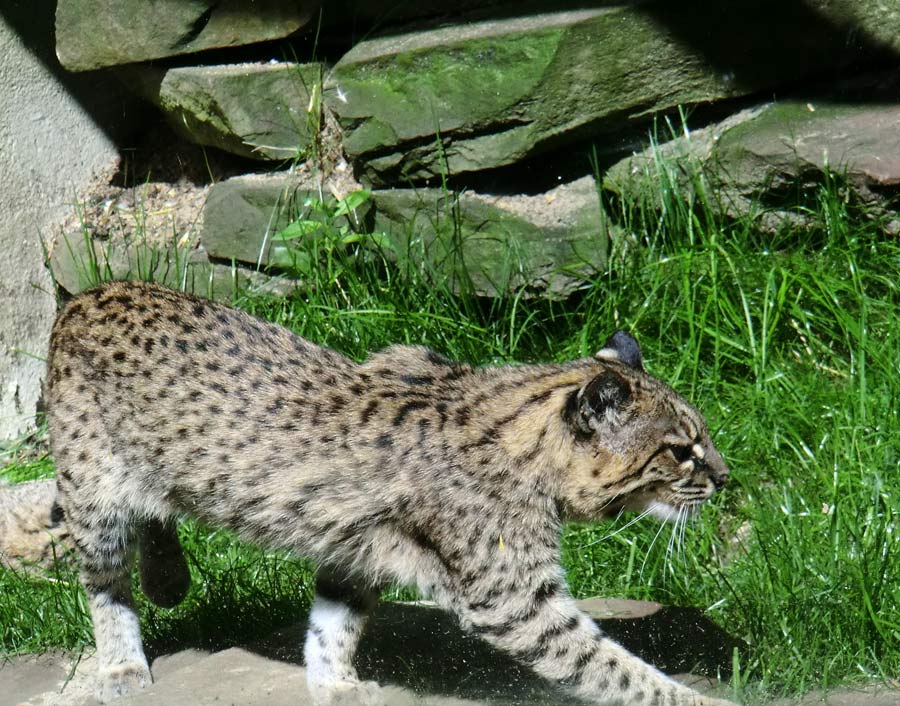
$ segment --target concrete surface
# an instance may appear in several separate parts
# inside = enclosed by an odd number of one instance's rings
[[[0,199],[0,441],[22,435],[32,427],[40,390],[49,333],[56,308],[50,277],[44,267],[41,240],[54,237],[54,227],[71,208],[77,195],[98,174],[114,167],[119,152],[105,131],[97,125],[98,114],[114,120],[117,107],[109,94],[110,83],[93,76],[69,82],[55,63],[52,45],[53,0],[7,0],[0,4]],[[94,110],[85,96],[93,97],[108,109]]]
[[[362,641],[358,662],[361,678],[380,682],[387,706],[514,706],[560,706],[571,703],[521,667],[461,631],[444,613],[425,605],[387,604],[380,606]],[[155,682],[136,695],[119,700],[118,706],[304,706],[310,705],[300,653],[305,625],[299,624],[281,630],[265,640],[211,654],[195,648],[157,657],[151,664]],[[92,655],[79,658],[58,654],[16,658],[0,665],[0,706],[98,706],[90,691],[96,666]],[[680,657],[669,663],[704,662],[703,652],[719,657],[714,645],[731,639],[683,609],[677,613],[656,604],[596,600],[582,602],[582,607],[599,619],[606,632],[624,634],[630,630],[657,635],[658,647],[693,644],[694,650],[679,646]],[[769,706],[898,706],[900,692],[879,686],[777,701]],[[702,691],[724,691],[713,679],[687,674],[675,676]],[[726,664],[709,664],[707,668],[722,669]]]
[[[534,675],[474,637],[463,633],[450,616],[428,604],[384,604],[378,607],[363,638],[357,660],[360,678],[380,683],[387,706],[476,706],[487,703],[503,706],[562,706],[571,702]],[[302,659],[302,640],[306,626],[300,623],[283,629],[262,640],[210,654],[195,648],[157,657],[151,664],[155,682],[135,695],[122,699],[118,706],[223,706],[304,706],[311,704]],[[91,693],[96,664],[92,655],[78,657],[56,654],[13,659],[0,667],[0,706],[100,706]],[[636,627],[645,635],[661,632],[656,618],[667,610],[662,606],[635,602],[594,600],[582,602],[583,609],[600,618],[606,631],[621,635]],[[696,616],[692,613],[682,626],[661,637],[667,646],[687,636],[689,644],[698,644]],[[717,685],[713,680],[688,674],[676,676],[705,691]],[[724,633],[703,625],[710,644],[731,640]],[[703,653],[717,654],[706,646],[685,657],[692,663],[704,662]],[[654,640],[649,637],[638,651],[651,659],[646,649]],[[727,667],[725,658],[714,669]]]

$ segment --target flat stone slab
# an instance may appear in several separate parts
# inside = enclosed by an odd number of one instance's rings
[[[262,160],[288,160],[298,158],[306,153],[316,132],[323,128],[320,104],[323,66],[319,64],[300,64],[281,62],[223,65],[182,67],[165,70],[146,66],[136,67],[123,74],[137,91],[160,108],[170,126],[184,138],[201,145],[216,147],[240,156]]]
[[[207,252],[201,247],[155,244],[135,239],[112,241],[98,241],[86,239],[82,233],[62,234],[50,252],[48,264],[58,285],[68,292],[74,294],[111,279],[154,281],[174,289],[217,300],[230,301],[237,290],[250,290],[260,293],[281,296],[293,291],[299,284],[295,281],[262,273],[251,266],[240,266],[211,261]]]
[[[427,260],[433,272],[456,291],[470,289],[481,296],[491,296],[524,288],[529,295],[563,298],[584,284],[587,279],[606,265],[609,240],[593,177],[585,177],[542,194],[530,196],[496,196],[471,192],[455,194],[434,188],[377,190],[372,194],[375,210],[374,232],[386,234],[399,257]]]
[[[362,164],[363,175],[375,185],[485,169],[514,163],[550,144],[581,136],[605,121],[621,121],[621,116],[736,95],[738,89],[707,69],[690,51],[669,40],[648,18],[623,6],[542,14],[509,19],[483,21],[363,40],[337,62],[326,84],[326,103],[342,123],[345,153]]]
[[[37,695],[51,690],[60,688],[71,668],[71,656],[63,653],[53,653],[35,656],[12,657],[5,661],[0,661],[0,685],[2,689],[0,696],[0,706],[17,706],[26,702],[35,703],[32,699]]]
[[[499,196],[469,192],[457,194],[429,188],[375,190],[353,214],[334,219],[334,225],[364,235],[375,235],[370,244],[380,246],[388,257],[411,260],[416,267],[426,260],[436,276],[457,291],[469,286],[476,294],[491,296],[525,287],[531,295],[563,297],[584,284],[586,278],[606,265],[608,239],[595,182],[589,176],[537,195]],[[203,212],[200,240],[209,256],[218,262],[234,260],[249,266],[276,267],[290,274],[295,258],[303,256],[304,239],[282,242],[275,236],[292,222],[305,219],[322,220],[323,214],[307,204],[310,199],[321,204],[321,194],[332,213],[336,201],[327,189],[320,190],[292,174],[246,175],[227,179],[212,186]]]
[[[889,686],[875,685],[856,688],[843,688],[824,693],[820,691],[812,692],[798,699],[783,699],[772,702],[771,706],[897,706],[900,702],[900,685]]]
[[[651,186],[660,183],[659,165],[672,170],[666,178],[676,180],[684,197],[694,197],[700,174],[705,180],[710,206],[729,218],[754,214],[758,225],[774,231],[787,223],[796,226],[819,225],[810,223],[802,206],[814,203],[828,171],[874,214],[892,215],[896,198],[900,195],[900,107],[895,104],[856,105],[839,103],[786,101],[740,112],[722,122],[655,147],[615,164],[605,175],[602,187],[628,202],[661,206],[653,201],[660,190]],[[900,232],[900,223],[893,214],[892,232]]]
[[[236,46],[285,37],[303,27],[318,7],[320,2],[312,0],[226,0],[222,1],[202,0],[169,1],[149,4],[141,0],[59,0],[56,14],[56,48],[60,63],[69,70],[80,71],[196,52],[213,48]]]

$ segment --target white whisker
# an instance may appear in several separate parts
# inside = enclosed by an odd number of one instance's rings
[[[604,541],[617,535],[634,524],[638,522],[650,514],[650,510],[645,510],[621,527],[599,539],[579,547],[579,549],[583,549]],[[617,521],[624,511],[621,511],[616,518]]]
[[[661,523],[659,529],[651,542],[650,546],[648,548],[641,566],[639,577],[642,581],[644,569],[647,561],[654,546],[662,531],[667,525]]]
[[[680,523],[682,516],[682,509],[679,508],[666,548],[665,559],[665,563],[666,567],[669,571],[674,573],[671,560],[677,535],[678,524]]]

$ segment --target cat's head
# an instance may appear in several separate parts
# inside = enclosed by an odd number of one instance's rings
[[[700,412],[666,384],[645,372],[640,345],[625,331],[617,331],[596,355],[587,370],[584,383],[570,394],[563,412],[563,420],[572,445],[569,467],[561,486],[563,504],[568,515],[576,518],[593,519],[617,514],[623,510],[647,511],[663,520],[673,520],[695,510],[725,483],[730,471],[711,439],[707,424]]]

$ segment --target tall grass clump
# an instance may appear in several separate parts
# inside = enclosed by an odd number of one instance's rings
[[[747,644],[734,656],[742,678],[752,682],[742,699],[900,673],[900,456],[898,415],[900,348],[900,246],[845,195],[839,176],[826,174],[814,205],[804,215],[817,225],[811,230],[761,231],[753,217],[725,220],[701,174],[660,159],[644,203],[615,204],[622,231],[612,246],[607,271],[597,272],[575,296],[564,302],[528,298],[523,290],[490,300],[435,274],[415,250],[426,246],[412,240],[401,253],[390,240],[361,238],[328,224],[317,232],[314,249],[301,258],[307,285],[291,296],[279,299],[243,294],[235,304],[360,360],[370,351],[393,343],[426,344],[449,356],[480,364],[563,360],[594,353],[616,327],[631,330],[641,342],[648,368],[693,401],[709,419],[715,441],[732,468],[732,482],[689,524],[672,527],[645,520],[626,527],[627,516],[601,526],[573,525],[565,530],[564,559],[573,591],[579,596],[621,596],[697,606]],[[189,525],[181,529],[194,574],[194,587],[186,605],[171,613],[143,605],[141,616],[152,642],[161,645],[236,640],[240,636],[215,634],[215,626],[235,619],[248,629],[261,614],[273,616],[266,626],[292,619],[308,597],[310,572],[307,565],[238,545],[230,535]],[[2,631],[1,651],[21,648]],[[10,614],[0,571],[0,610]],[[77,593],[61,588],[71,614]],[[77,643],[48,633],[44,644]]]

